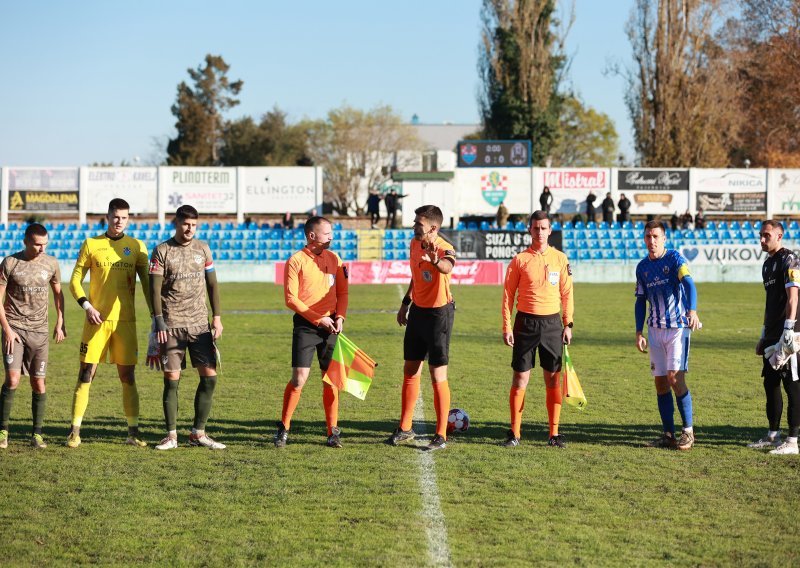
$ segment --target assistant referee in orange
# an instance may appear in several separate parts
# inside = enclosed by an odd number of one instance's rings
[[[547,212],[535,211],[529,219],[529,229],[532,239],[530,247],[515,256],[508,266],[505,278],[502,303],[503,343],[513,348],[512,364],[513,374],[509,400],[511,419],[511,428],[503,445],[507,447],[519,446],[526,389],[537,350],[544,377],[549,425],[549,447],[566,448],[564,436],[559,433],[559,422],[562,400],[560,373],[562,362],[562,345],[571,343],[574,311],[572,273],[566,255],[548,245],[548,239],[553,230]],[[517,299],[517,313],[512,328],[511,317],[515,295]]]

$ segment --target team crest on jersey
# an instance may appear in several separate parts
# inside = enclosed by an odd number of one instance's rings
[[[433,278],[432,279],[432,274],[430,271],[424,270],[423,269],[422,274],[423,280],[426,282],[432,282]]]
[[[194,256],[194,261],[199,264],[203,262],[203,257],[198,254]]]
[[[131,250],[129,247],[125,247],[123,250],[123,253],[127,256],[129,256],[131,254]]]
[[[549,283],[554,286],[558,284],[559,282],[559,272],[557,271],[549,271],[548,274]]]
[[[669,273],[669,267],[664,265],[663,270],[664,275],[668,275]]]
[[[40,273],[40,275],[43,280],[47,280],[48,276],[48,272],[45,270],[41,270]]]

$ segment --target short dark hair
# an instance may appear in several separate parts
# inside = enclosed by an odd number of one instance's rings
[[[528,226],[531,227],[534,221],[545,220],[545,219],[549,221],[549,216],[546,211],[540,210],[536,210],[529,216]]]
[[[127,201],[123,199],[119,198],[114,198],[109,202],[108,209],[108,213],[117,210],[126,210],[130,211],[130,207]]]
[[[198,211],[193,206],[189,205],[182,205],[176,210],[175,219],[198,219],[199,215]]]
[[[769,226],[775,228],[779,230],[780,234],[783,234],[785,231],[783,224],[778,221],[771,219],[767,219],[769,220],[765,220],[762,224],[762,228],[765,226]]]
[[[312,216],[305,222],[304,229],[304,233],[307,238],[311,232],[316,230],[319,225],[324,222],[327,223],[332,224],[328,219],[322,216]]]
[[[661,220],[655,219],[647,222],[644,227],[645,234],[648,230],[655,229],[661,229],[662,233],[666,234],[666,226]]]
[[[27,226],[24,235],[24,239],[29,239],[34,236],[47,236],[48,232],[46,228],[42,224],[36,223],[32,223]]]
[[[419,216],[427,219],[438,227],[441,227],[444,219],[443,213],[439,207],[434,205],[425,205],[415,209],[415,214]]]

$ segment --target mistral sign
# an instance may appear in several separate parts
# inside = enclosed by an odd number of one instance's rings
[[[559,168],[557,169],[535,169],[535,176],[537,193],[541,194],[544,187],[548,187],[553,196],[553,202],[551,210],[563,213],[575,213],[582,212],[585,208],[586,197],[592,192],[596,195],[604,195],[610,188],[610,170],[606,168]]]

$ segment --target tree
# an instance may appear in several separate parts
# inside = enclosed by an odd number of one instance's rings
[[[635,143],[641,165],[655,167],[674,166],[723,167],[729,165],[729,154],[736,145],[742,118],[737,104],[739,84],[727,54],[713,36],[714,19],[724,0],[637,0],[626,29],[633,48],[634,68],[627,71],[628,87],[626,102],[634,125]]]
[[[601,166],[610,167],[616,164],[618,153],[618,136],[612,120],[609,116],[583,104],[576,96],[568,96],[564,101],[558,124],[558,135],[551,152],[553,167],[582,167]]]
[[[416,159],[422,146],[413,128],[388,106],[379,106],[367,112],[344,105],[330,111],[324,121],[309,122],[305,124],[309,146],[309,156],[315,164],[324,168],[325,184],[325,198],[339,214],[345,215],[359,210],[358,199],[363,195],[366,200],[367,190],[376,189],[390,178],[392,168],[403,169]]]
[[[287,122],[287,115],[277,107],[263,115],[259,124],[255,123],[250,116],[226,123],[223,136],[223,144],[220,151],[222,164],[229,166],[308,166],[313,164],[307,154],[306,128],[302,123],[293,125]]]
[[[742,144],[738,151],[738,161],[750,160],[753,165],[764,167],[800,167],[800,130],[797,125],[800,104],[800,0],[743,0],[742,15],[733,32],[732,48],[735,52],[743,85],[740,107],[745,118],[742,129]]]
[[[557,134],[558,120],[563,100],[558,93],[561,77],[567,66],[563,48],[565,37],[572,20],[563,30],[558,30],[560,23],[554,18],[555,0],[484,0],[482,11],[483,28],[479,68],[482,81],[482,89],[479,98],[485,137],[500,139],[527,139],[532,141],[532,160],[535,165],[543,164],[549,155]]]
[[[231,82],[227,76],[229,66],[222,57],[208,54],[205,58],[205,66],[187,70],[192,81],[192,87],[183,82],[178,85],[176,101],[170,109],[176,118],[177,136],[169,141],[167,148],[169,165],[182,165],[213,166],[220,165],[219,151],[221,146],[224,132],[223,113],[240,103],[236,98],[243,85],[243,81],[239,80]]]

